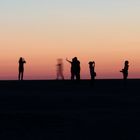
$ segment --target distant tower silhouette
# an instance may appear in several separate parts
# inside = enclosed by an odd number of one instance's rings
[[[123,76],[123,79],[126,81],[128,77],[128,73],[129,65],[129,61],[126,60],[124,64],[124,68],[119,72],[122,72]]]
[[[57,66],[56,64],[57,70],[57,79],[62,78],[60,79],[64,80],[63,69],[63,60],[62,59],[58,59],[57,62]]]
[[[71,60],[73,61],[71,61],[66,58],[66,62],[67,60],[71,65],[71,80],[75,80],[74,79],[76,76],[76,80],[80,80],[80,68],[81,70],[80,65],[80,61],[76,58],[78,57],[75,57]]]
[[[19,69],[18,80],[23,80],[24,72],[24,64],[27,62],[23,59],[25,58],[20,57],[19,62]]]

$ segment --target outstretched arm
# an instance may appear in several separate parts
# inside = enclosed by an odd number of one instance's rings
[[[22,62],[25,63],[26,63],[25,59],[23,58],[22,57]]]
[[[72,63],[71,61],[66,58],[66,60],[67,62]]]
[[[24,61],[23,59],[23,63],[26,63],[25,59]]]

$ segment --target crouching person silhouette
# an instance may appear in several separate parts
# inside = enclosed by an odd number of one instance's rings
[[[19,62],[19,69],[18,80],[23,80],[24,72],[24,64],[27,62],[23,59],[25,58],[20,57],[18,64]]]

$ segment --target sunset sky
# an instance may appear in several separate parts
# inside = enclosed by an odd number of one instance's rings
[[[88,62],[93,59],[96,63],[96,68],[97,78],[122,78],[120,71],[123,67],[124,60],[129,60],[130,64],[129,74],[129,78],[140,78],[140,0],[1,0],[0,3],[0,79],[4,80],[7,79],[17,79],[18,65],[18,60],[21,55],[26,59],[27,63],[25,66],[25,79],[56,79],[56,66],[58,58],[62,58],[64,65],[64,74],[66,78],[70,78],[70,65],[65,61],[66,57],[70,59],[73,57],[77,56],[81,63],[81,78],[90,78],[89,71]]]

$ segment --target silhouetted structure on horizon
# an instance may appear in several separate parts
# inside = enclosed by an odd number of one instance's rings
[[[20,57],[19,62],[19,69],[18,80],[23,80],[24,72],[24,64],[27,62],[23,59],[25,58]]]
[[[126,81],[128,77],[128,73],[129,65],[129,61],[126,60],[124,64],[124,67],[120,72],[124,73],[123,74],[123,79]]]
[[[80,61],[76,58],[78,57],[75,57],[71,60],[73,61],[71,61],[66,58],[66,62],[67,60],[71,65],[71,81],[72,79],[73,81],[76,76],[76,80],[80,80]]]
[[[63,81],[64,80],[63,69],[63,60],[61,59],[57,59],[57,63],[56,68],[57,66],[57,72],[56,70],[57,74],[57,81],[60,77]]]

